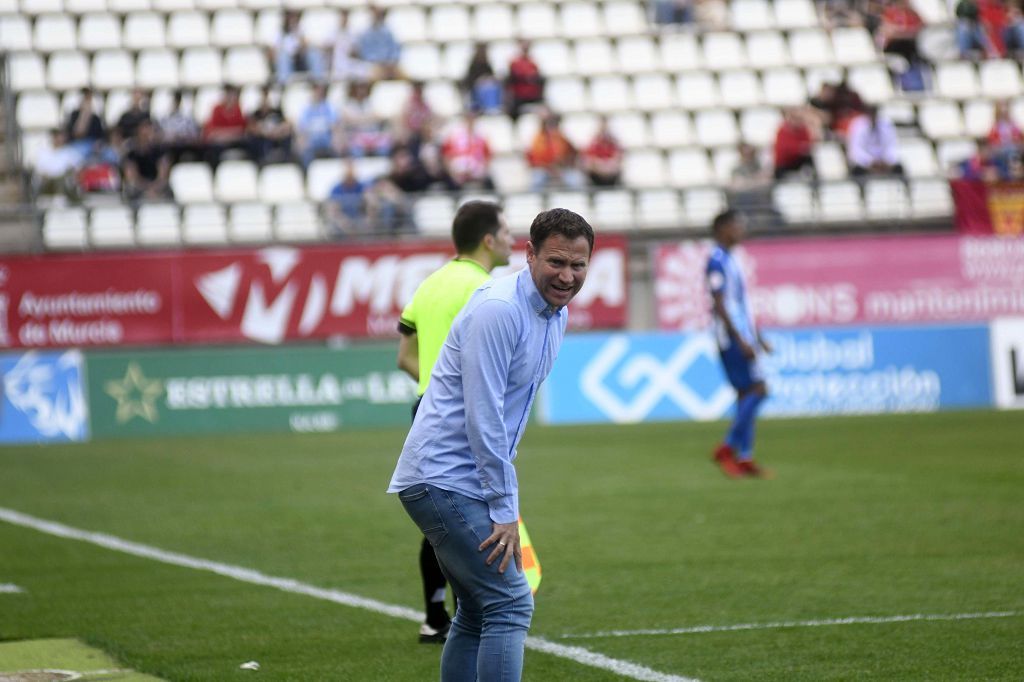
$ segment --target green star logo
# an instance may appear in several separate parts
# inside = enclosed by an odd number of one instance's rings
[[[139,365],[132,361],[128,366],[123,379],[108,381],[105,386],[105,391],[117,402],[116,415],[116,423],[123,424],[137,416],[151,423],[155,423],[159,417],[156,401],[164,392],[162,381],[155,379],[147,379]]]

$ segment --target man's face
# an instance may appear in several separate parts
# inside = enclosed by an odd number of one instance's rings
[[[588,270],[591,252],[587,239],[582,236],[570,240],[559,233],[546,238],[537,250],[530,241],[527,245],[527,260],[533,281],[544,300],[555,308],[567,305],[582,287]]]
[[[514,244],[514,238],[511,233],[504,215],[499,213],[498,218],[499,229],[492,235],[490,235],[492,243],[490,247],[493,258],[494,266],[499,267],[504,266],[509,264],[512,251]]]
[[[743,217],[737,216],[729,223],[723,227],[721,232],[722,236],[721,241],[728,246],[732,246],[742,241],[746,233],[746,224]]]

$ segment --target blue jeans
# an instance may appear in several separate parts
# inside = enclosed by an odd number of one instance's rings
[[[484,563],[492,548],[479,552],[479,544],[492,533],[493,526],[486,503],[427,484],[417,484],[398,493],[406,511],[433,547],[442,569],[458,599],[458,606],[441,659],[441,682],[516,682],[521,679],[526,636],[531,621],[534,601],[525,575],[511,561],[504,573],[498,573],[499,559],[489,566]]]

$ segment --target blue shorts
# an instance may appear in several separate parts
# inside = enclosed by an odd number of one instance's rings
[[[742,392],[750,389],[753,385],[764,381],[764,376],[756,358],[750,359],[745,357],[738,344],[731,344],[728,348],[720,349],[720,354],[725,372],[730,383],[737,391]]]

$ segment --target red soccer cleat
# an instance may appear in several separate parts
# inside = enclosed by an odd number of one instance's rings
[[[733,479],[741,478],[745,475],[735,459],[735,453],[731,447],[724,443],[714,450],[713,460],[727,477]]]
[[[737,466],[740,471],[742,476],[756,478],[769,479],[773,477],[772,473],[768,470],[763,468],[752,460],[736,461]]]

